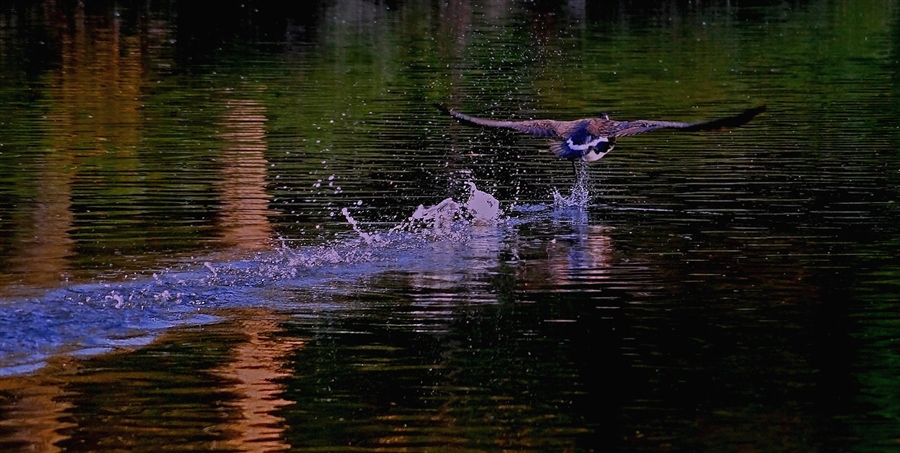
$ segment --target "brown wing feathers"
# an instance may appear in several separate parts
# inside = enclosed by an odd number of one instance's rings
[[[615,137],[633,135],[658,129],[678,129],[682,131],[702,131],[719,130],[737,127],[747,123],[759,114],[766,110],[766,106],[765,105],[749,109],[737,115],[714,120],[694,123],[690,123],[640,120],[620,123],[619,127],[611,135]]]
[[[561,122],[550,120],[503,121],[499,121],[469,116],[439,104],[434,104],[441,110],[447,114],[463,122],[480,126],[512,129],[524,133],[537,136],[550,137],[559,136],[558,126]]]
[[[618,137],[634,135],[658,129],[676,129],[684,131],[702,131],[726,129],[736,127],[745,124],[767,109],[765,105],[746,110],[740,114],[715,120],[692,123],[644,120],[618,122],[603,118],[594,118],[571,121],[537,120],[517,121],[499,121],[469,116],[439,104],[435,104],[439,109],[463,122],[488,127],[506,128],[537,136],[568,138],[570,133],[586,125],[591,133],[598,136]]]

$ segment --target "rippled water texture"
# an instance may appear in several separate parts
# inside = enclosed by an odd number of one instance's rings
[[[726,2],[370,1],[256,2],[84,2],[8,2],[0,4],[0,451],[887,451],[900,445],[900,217],[898,213],[900,28],[896,1]],[[615,151],[589,167],[556,160],[544,139],[466,126],[434,109],[435,103],[494,119],[552,118],[566,120],[608,113],[613,119],[705,120],[766,104],[769,110],[738,130],[701,133],[662,131],[619,139]]]

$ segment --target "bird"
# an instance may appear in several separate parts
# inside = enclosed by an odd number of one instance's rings
[[[736,115],[713,120],[692,123],[649,120],[614,121],[606,113],[596,117],[564,121],[543,119],[516,121],[502,121],[470,116],[449,108],[442,104],[435,104],[440,110],[464,123],[491,128],[509,129],[531,135],[551,138],[550,150],[558,157],[572,161],[582,160],[590,163],[601,159],[615,147],[617,138],[634,135],[660,129],[670,129],[689,132],[727,129],[743,125],[767,109],[765,105],[748,109]]]

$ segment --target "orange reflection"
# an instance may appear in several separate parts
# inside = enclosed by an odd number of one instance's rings
[[[278,380],[292,376],[286,362],[293,352],[303,347],[305,342],[280,335],[282,318],[263,307],[238,311],[234,323],[227,326],[228,332],[241,332],[243,338],[230,346],[226,361],[209,371],[220,379],[209,379],[206,369],[167,367],[174,363],[163,360],[159,367],[142,365],[137,368],[123,367],[115,357],[98,359],[82,368],[80,361],[66,358],[53,359],[48,367],[30,376],[0,378],[0,408],[4,416],[0,420],[0,449],[14,445],[22,451],[58,452],[72,446],[107,439],[107,445],[130,451],[158,433],[177,433],[185,439],[182,447],[190,449],[253,452],[261,451],[270,452],[290,450],[284,431],[287,424],[277,413],[291,402],[282,398],[284,387]],[[155,388],[158,382],[173,382],[177,394],[181,378],[190,381],[194,378],[184,376],[185,371],[199,372],[198,386],[208,381],[210,395],[228,396],[209,407],[203,398],[184,402],[166,391],[158,392]],[[219,419],[220,425],[202,427],[203,432],[192,431],[194,424],[185,422],[199,416]],[[204,387],[188,387],[197,395],[205,395]],[[85,388],[105,389],[100,393],[85,392]],[[213,441],[209,433],[217,433]]]
[[[273,313],[261,308],[242,310],[235,328],[248,336],[248,341],[240,343],[232,352],[233,360],[213,372],[235,384],[225,389],[237,397],[233,405],[240,410],[241,417],[232,417],[225,428],[234,435],[225,442],[237,451],[255,452],[260,451],[270,452],[287,450],[291,447],[286,442],[283,434],[286,423],[277,413],[281,408],[291,403],[280,396],[284,386],[274,381],[291,375],[285,364],[286,357],[293,351],[302,347],[304,343],[298,340],[290,340],[277,334],[281,329],[279,325],[280,319]]]
[[[73,208],[73,183],[84,158],[105,153],[116,153],[118,165],[134,166],[133,156],[140,139],[139,131],[141,86],[144,75],[142,64],[143,49],[139,36],[124,36],[120,30],[120,18],[115,15],[87,16],[82,3],[76,3],[70,16],[48,1],[45,20],[60,39],[60,65],[46,76],[46,98],[43,102],[47,112],[37,130],[45,139],[44,154],[35,159],[32,210],[16,221],[16,234],[10,242],[15,249],[10,255],[9,267],[0,280],[0,290],[7,296],[16,291],[9,286],[37,288],[53,285],[69,276],[76,243],[72,236],[75,223]],[[56,452],[62,449],[56,445],[68,437],[62,433],[75,426],[65,414],[73,406],[66,401],[63,381],[33,377],[17,377],[0,380],[0,391],[12,397],[4,403],[4,417],[1,422],[5,443],[23,445],[22,451]]]
[[[74,223],[74,215],[71,209],[72,174],[70,160],[67,155],[51,155],[40,163],[41,167],[38,176],[42,189],[37,191],[32,210],[20,223],[31,226],[14,237],[12,243],[17,249],[10,254],[8,271],[0,280],[3,295],[16,295],[11,285],[26,287],[47,287],[67,278],[70,270],[70,257],[74,252],[74,240],[69,235]]]
[[[49,453],[63,451],[55,444],[67,438],[62,432],[76,425],[65,420],[65,412],[72,406],[61,398],[66,392],[56,384],[26,377],[0,380],[0,392],[14,392],[14,400],[8,405],[3,405],[4,417],[0,425],[4,431],[10,430],[5,435],[4,443],[23,445],[22,451],[48,452]]]
[[[230,246],[245,250],[260,250],[269,247],[273,232],[268,216],[272,214],[269,208],[269,195],[266,191],[268,162],[265,157],[266,145],[265,138],[266,110],[264,106],[253,100],[230,100],[226,104],[221,123],[223,130],[221,137],[223,144],[222,158],[223,164],[220,191],[221,206],[218,219],[223,241]]]
[[[67,278],[71,268],[70,260],[75,253],[73,199],[73,182],[83,169],[83,159],[98,155],[115,153],[115,172],[132,169],[136,166],[135,151],[140,140],[140,101],[144,72],[142,64],[143,48],[139,36],[125,36],[120,32],[121,20],[115,13],[101,16],[85,15],[83,3],[77,4],[69,16],[51,3],[48,7],[47,17],[48,25],[56,30],[61,47],[59,66],[47,76],[44,105],[47,112],[36,132],[46,138],[45,154],[35,159],[32,213],[23,215],[17,222],[8,272],[0,280],[4,294],[12,291],[6,286],[46,287]]]

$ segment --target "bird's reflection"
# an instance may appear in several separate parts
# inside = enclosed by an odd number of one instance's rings
[[[611,234],[615,228],[601,224],[592,224],[587,211],[580,208],[568,208],[555,210],[548,219],[548,233],[544,240],[537,244],[531,242],[517,244],[515,252],[521,261],[517,267],[517,279],[521,287],[527,290],[542,290],[548,288],[571,288],[580,285],[591,284],[595,285],[600,280],[612,280],[617,262],[615,256],[615,244]]]

